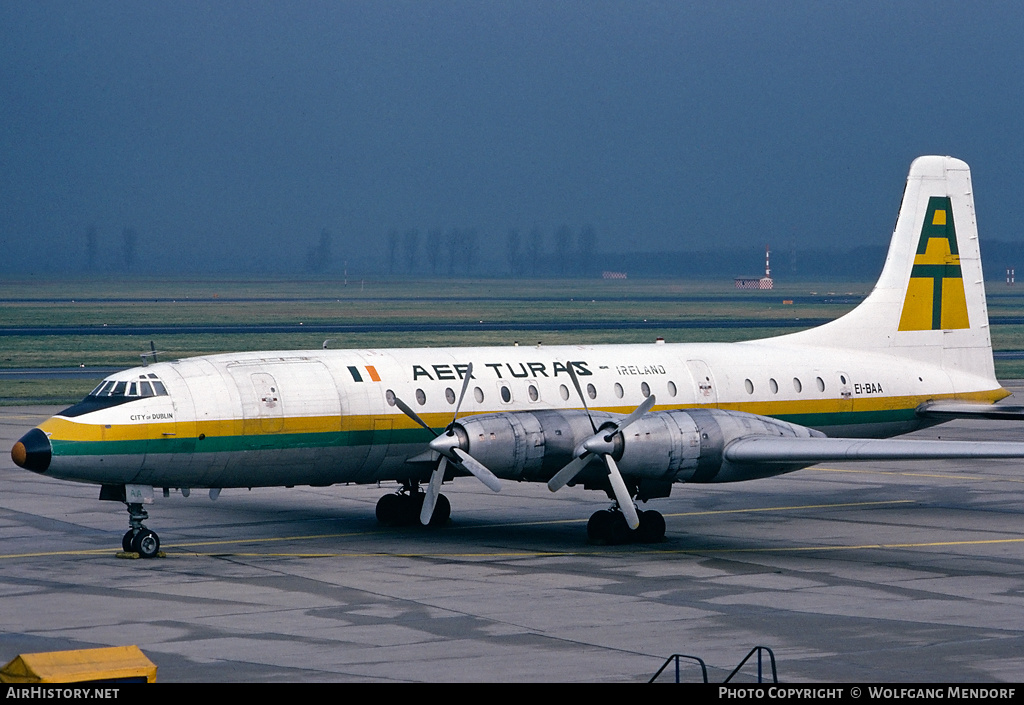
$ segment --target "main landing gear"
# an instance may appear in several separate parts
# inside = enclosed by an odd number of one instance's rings
[[[638,512],[640,526],[634,530],[629,528],[626,518],[617,506],[610,509],[596,512],[591,516],[587,526],[588,539],[594,543],[610,545],[633,543],[659,543],[664,539],[666,528],[664,517],[658,512],[651,510]]]
[[[158,535],[144,526],[142,522],[148,519],[148,514],[141,503],[127,503],[127,509],[129,513],[129,522],[130,528],[122,539],[122,548],[126,553],[133,552],[138,553],[141,558],[154,558],[159,554],[160,542]]]
[[[419,489],[418,482],[405,482],[398,492],[382,496],[376,506],[376,516],[379,523],[388,526],[420,525],[420,514],[424,501],[425,493]],[[436,527],[445,525],[450,518],[451,508],[449,501],[444,494],[439,494],[428,526]]]

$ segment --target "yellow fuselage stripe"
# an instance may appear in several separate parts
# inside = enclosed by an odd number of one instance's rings
[[[376,422],[383,419],[390,419],[394,430],[414,429],[419,427],[402,413],[345,416],[306,416],[275,419],[275,429],[269,430],[260,426],[259,419],[244,421],[240,419],[205,419],[201,421],[182,419],[177,422],[159,422],[124,424],[89,423],[56,416],[38,426],[53,439],[72,442],[125,441],[140,441],[173,438],[180,432],[187,434],[186,428],[210,436],[225,437],[229,436],[356,432],[373,430]],[[910,412],[926,401],[942,399],[992,403],[1006,396],[1009,392],[1001,388],[995,390],[945,395],[856,397],[849,399],[793,400],[721,403],[717,404],[692,404],[682,408],[717,408],[741,411],[759,415],[775,417],[902,411]],[[424,421],[436,428],[444,428],[451,420],[450,415],[444,412],[420,414]],[[627,414],[633,411],[633,406],[614,406],[595,409],[612,413]],[[461,416],[508,412],[509,410],[474,410]],[[676,405],[658,405],[651,409],[661,411],[680,408]],[[514,409],[525,412],[532,409]]]

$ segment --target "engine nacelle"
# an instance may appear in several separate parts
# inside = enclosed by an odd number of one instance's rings
[[[635,484],[659,485],[676,482],[733,482],[777,475],[804,467],[807,463],[733,463],[723,460],[723,449],[733,440],[753,436],[814,437],[824,435],[802,426],[743,412],[714,409],[693,409],[651,412],[641,417],[612,439],[612,455],[624,477]],[[500,477],[515,480],[546,481],[572,460],[576,449],[594,433],[585,410],[544,410],[489,414],[466,417],[454,424],[461,447]],[[593,411],[594,422],[603,430],[609,430],[622,416]],[[596,460],[576,479],[587,484],[587,478],[604,477],[605,471]]]
[[[692,419],[700,432],[701,450],[700,457],[695,471],[687,477],[677,477],[677,481],[704,483],[734,482],[769,477],[794,471],[812,464],[807,462],[735,463],[723,459],[723,450],[734,440],[755,436],[802,438],[825,437],[820,431],[772,418],[738,411],[711,409],[696,409],[685,412],[663,412],[669,414],[684,413]],[[627,432],[634,430],[631,425]]]
[[[498,476],[515,480],[546,481],[572,459],[575,448],[594,433],[586,412],[582,410],[539,410],[470,416],[459,420],[455,425],[455,431],[462,441],[462,448]],[[613,423],[619,417],[603,412],[592,412],[596,424]]]

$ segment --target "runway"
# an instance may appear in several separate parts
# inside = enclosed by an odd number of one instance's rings
[[[772,647],[782,682],[981,682],[1024,680],[1024,469],[1014,461],[830,464],[767,480],[721,486],[677,485],[671,498],[648,503],[667,517],[667,540],[655,546],[591,546],[585,540],[588,515],[608,504],[604,496],[573,487],[552,495],[544,485],[511,485],[496,496],[471,479],[461,479],[443,489],[453,505],[450,527],[383,529],[374,520],[374,504],[389,486],[226,490],[213,502],[202,491],[156,499],[147,525],[159,532],[167,558],[144,561],[115,557],[128,517],[120,504],[97,501],[97,488],[46,479],[15,467],[6,451],[20,435],[56,410],[42,407],[0,407],[0,663],[27,652],[137,643],[158,667],[158,681],[644,682],[675,652],[699,656],[707,662],[711,681],[721,681],[754,645]],[[915,435],[926,437],[1020,440],[1024,435],[1016,422],[953,422]],[[700,669],[684,666],[683,678],[696,682]]]

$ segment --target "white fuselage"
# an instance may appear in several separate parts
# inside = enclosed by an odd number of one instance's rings
[[[50,434],[54,457],[48,475],[92,482],[182,487],[221,487],[301,484],[366,483],[420,476],[425,466],[415,461],[431,438],[388,400],[397,395],[438,431],[450,423],[469,363],[474,373],[458,416],[583,408],[566,367],[572,364],[590,409],[626,415],[652,393],[658,398],[654,410],[709,408],[731,409],[787,420],[834,435],[885,437],[926,425],[913,414],[918,404],[937,399],[990,399],[1002,394],[969,375],[956,376],[937,367],[883,353],[841,351],[768,340],[743,343],[292,351],[227,354],[160,363],[110,376],[109,381],[155,374],[166,385],[167,395],[139,398],[69,418],[58,415],[42,428]],[[495,475],[509,477],[515,471],[494,467]]]

